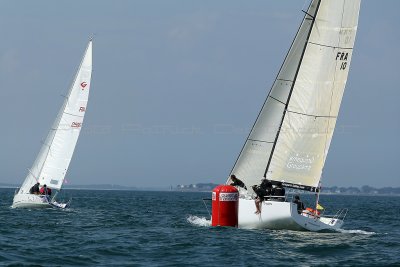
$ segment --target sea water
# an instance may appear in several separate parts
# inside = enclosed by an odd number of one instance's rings
[[[308,266],[312,265],[343,266],[369,266],[400,265],[400,197],[321,195],[321,202],[328,213],[344,207],[349,209],[343,230],[336,232],[309,232],[265,230],[248,230],[224,227],[211,227],[209,213],[202,200],[210,197],[211,193],[189,192],[102,191],[88,190],[64,190],[60,197],[66,200],[72,197],[71,207],[64,210],[49,209],[43,210],[11,209],[13,189],[0,189],[0,265],[27,265],[58,266],[62,265],[79,266],[222,266],[264,266],[283,265]],[[311,203],[311,199],[304,197],[305,201]]]

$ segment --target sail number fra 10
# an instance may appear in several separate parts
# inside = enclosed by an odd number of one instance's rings
[[[347,61],[349,54],[348,52],[338,52],[336,57],[336,61],[338,60],[343,61],[340,66],[340,70],[345,70],[347,66]]]

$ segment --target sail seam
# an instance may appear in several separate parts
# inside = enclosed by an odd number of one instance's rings
[[[66,114],[76,117],[84,117],[84,115],[76,115],[71,113],[65,112],[63,113]]]
[[[284,103],[284,102],[277,99],[271,96],[268,97],[284,105],[286,105],[286,103]]]
[[[292,80],[282,79],[275,79],[278,81],[293,82]]]
[[[52,130],[59,131],[65,131],[74,130],[74,128],[67,128],[69,129],[63,128],[51,128]]]
[[[251,139],[250,138],[246,140],[251,141],[266,143],[275,143],[272,141],[266,141]]]
[[[296,114],[300,115],[309,116],[307,117],[323,118],[337,118],[337,116],[333,116],[319,115],[308,114],[299,112],[291,111],[290,110],[286,110],[287,112]]]
[[[309,42],[309,44],[312,44],[324,47],[332,48],[337,49],[352,50],[354,49],[350,47],[345,47],[333,46],[321,44],[313,42]]]

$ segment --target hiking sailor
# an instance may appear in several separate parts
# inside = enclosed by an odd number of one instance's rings
[[[46,186],[46,184],[44,184],[42,188],[40,190],[40,194],[42,195],[51,196],[51,189]]]
[[[294,198],[293,203],[297,204],[297,210],[300,215],[305,209],[304,203],[301,201],[299,196],[297,194]]]
[[[247,190],[247,188],[244,183],[233,174],[230,176],[230,180],[233,182],[229,185],[234,186],[236,186],[241,187]]]
[[[257,196],[255,200],[256,211],[255,214],[260,214],[261,212],[261,203],[264,201],[265,197],[270,196],[272,192],[272,183],[268,180],[264,178],[259,186],[256,185],[252,186],[252,188]]]
[[[39,187],[40,183],[38,182],[30,188],[29,193],[32,194],[39,194]]]

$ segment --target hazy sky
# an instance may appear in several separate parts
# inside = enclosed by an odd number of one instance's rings
[[[94,34],[94,68],[89,102],[84,125],[67,177],[69,184],[110,183],[140,187],[163,186],[204,182],[223,183],[230,171],[262,105],[303,17],[302,8],[308,7],[308,1],[298,0],[260,1],[211,0],[193,1],[184,0],[68,1],[0,1],[0,68],[1,164],[0,183],[22,183],[63,101],[62,95],[68,90],[90,36]],[[400,186],[399,171],[400,93],[399,86],[400,0],[363,0],[353,60],[337,126],[323,176],[323,186]]]

